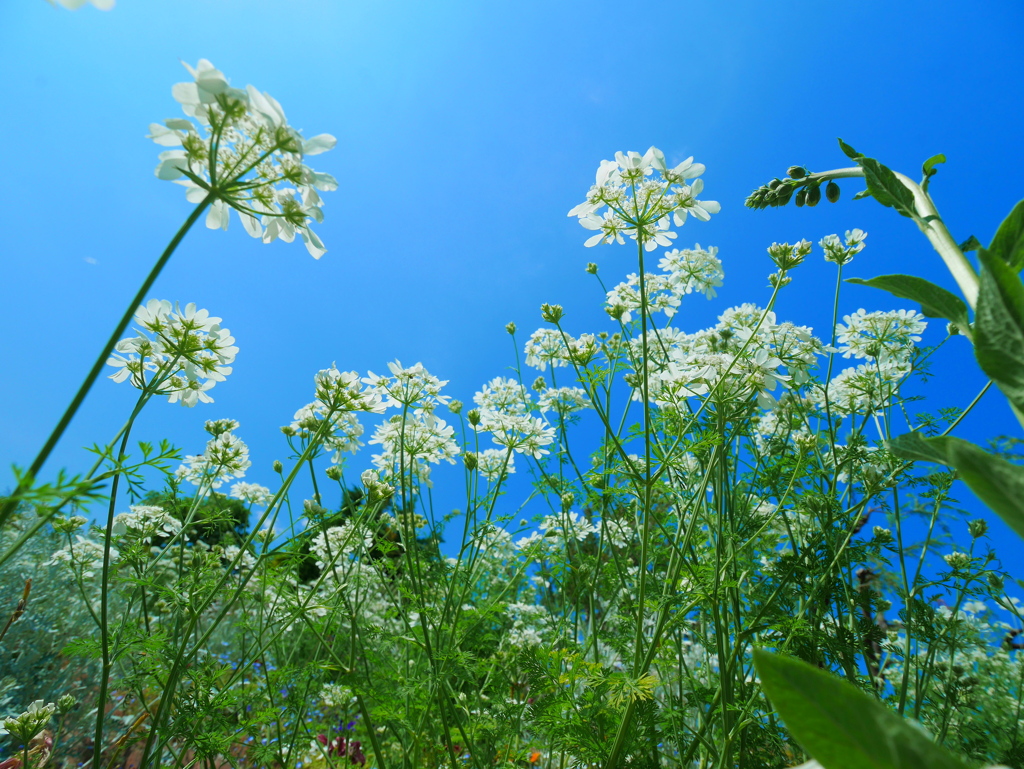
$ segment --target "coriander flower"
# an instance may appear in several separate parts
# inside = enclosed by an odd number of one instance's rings
[[[495,411],[482,411],[481,416],[481,423],[473,429],[491,432],[492,439],[496,444],[537,459],[550,452],[543,447],[553,443],[556,429],[547,425],[543,420],[527,415],[508,414]]]
[[[193,302],[182,308],[165,300],[152,299],[139,307],[135,315],[139,327],[137,336],[122,339],[115,345],[113,354],[105,363],[117,369],[109,378],[116,382],[129,381],[138,389],[167,396],[169,402],[191,407],[200,402],[214,402],[206,392],[232,372],[231,364],[239,351],[228,329],[220,328],[221,318],[210,316],[207,310],[197,310]]]
[[[836,325],[837,342],[842,346],[838,349],[845,358],[853,357],[871,360],[884,359],[908,360],[916,342],[921,342],[921,334],[927,326],[924,316],[917,312],[908,310],[866,312],[863,308],[844,317],[845,324]]]
[[[236,436],[229,432],[224,432],[208,441],[204,454],[196,456],[186,456],[185,461],[177,470],[175,474],[179,479],[185,479],[197,486],[206,486],[216,490],[226,481],[244,476],[246,470],[251,466],[247,446]]]
[[[714,201],[701,201],[696,198],[703,191],[703,181],[697,178],[706,170],[703,165],[692,162],[692,157],[670,169],[662,152],[652,146],[642,157],[638,152],[616,153],[616,161],[602,160],[596,175],[596,182],[589,192],[585,201],[572,209],[567,215],[578,216],[581,226],[598,232],[585,242],[588,247],[603,243],[624,243],[623,236],[628,236],[648,250],[670,245],[676,234],[669,229],[671,225],[682,226],[689,214],[704,222],[720,211],[720,204]]]
[[[717,258],[718,247],[710,247],[705,251],[697,243],[693,249],[675,249],[664,254],[659,263],[659,267],[669,275],[669,281],[676,296],[680,296],[694,292],[703,293],[709,300],[716,296],[715,288],[721,286],[724,276],[721,260]]]
[[[845,244],[841,242],[838,236],[834,234],[826,236],[818,243],[825,252],[825,259],[841,266],[851,261],[856,254],[863,250],[867,234],[859,229],[845,231]]]
[[[627,281],[617,285],[606,294],[606,312],[623,323],[629,323],[632,319],[632,313],[642,308],[638,274],[627,275]],[[670,319],[676,312],[680,304],[680,295],[675,290],[670,278],[666,275],[647,273],[645,277],[645,286],[648,314],[662,310]]]
[[[431,375],[419,362],[409,367],[404,367],[397,360],[387,364],[392,377],[377,375],[370,371],[362,381],[374,392],[384,400],[385,407],[412,408],[418,413],[432,412],[438,405],[448,405],[451,396],[440,395],[441,390],[448,382]]]
[[[250,504],[265,507],[273,500],[274,494],[266,487],[259,484],[243,482],[239,482],[232,485],[230,491],[229,496]]]
[[[548,362],[554,367],[563,367],[568,365],[569,350],[566,341],[567,337],[557,329],[541,328],[533,333],[525,345],[526,364],[545,372]]]
[[[490,410],[516,414],[526,414],[532,406],[532,397],[525,387],[517,381],[509,378],[496,377],[484,385],[482,389],[474,395],[473,400],[482,410]]]
[[[504,450],[496,449],[486,449],[475,454],[476,468],[482,477],[488,481],[494,482],[510,474],[515,473],[514,456]]]
[[[184,64],[195,82],[179,83],[171,91],[188,119],[175,118],[151,124],[149,138],[161,146],[182,148],[163,151],[155,173],[159,179],[171,180],[185,187],[187,200],[194,203],[211,200],[205,224],[212,229],[228,227],[230,209],[235,208],[247,233],[268,243],[279,238],[290,243],[299,234],[314,259],[327,251],[309,224],[323,221],[319,191],[337,190],[337,182],[331,175],[315,171],[304,164],[305,157],[333,149],[337,140],[325,133],[307,140],[288,124],[281,105],[269,95],[249,86],[244,90],[231,88],[226,77],[204,58],[194,67]]]
[[[30,704],[27,710],[17,716],[4,718],[0,725],[0,733],[9,734],[22,744],[26,745],[41,732],[47,726],[57,710],[57,706],[53,703],[45,704],[43,700],[37,700]]]
[[[551,411],[556,412],[560,417],[565,418],[576,412],[592,407],[591,402],[585,391],[578,387],[561,387],[557,388],[549,388],[540,393],[538,400],[541,414]]]
[[[130,506],[131,513],[120,513],[114,517],[114,529],[117,533],[129,535],[146,544],[151,544],[153,537],[172,537],[181,530],[181,522],[161,507],[145,505]]]

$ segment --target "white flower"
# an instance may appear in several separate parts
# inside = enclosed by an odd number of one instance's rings
[[[229,496],[251,504],[263,507],[267,506],[272,500],[274,496],[270,489],[264,486],[253,483],[239,482],[232,485]]]
[[[721,210],[716,201],[698,201],[697,197],[703,189],[702,181],[696,178],[705,171],[703,164],[692,163],[692,157],[670,169],[661,151],[652,146],[643,156],[636,152],[616,152],[615,161],[602,160],[596,175],[596,183],[588,193],[586,201],[573,208],[568,215],[578,217],[582,227],[598,232],[586,241],[586,246],[615,242],[624,243],[624,234],[639,242],[648,250],[669,245],[676,234],[669,229],[670,221],[681,227],[689,213],[704,222]],[[692,184],[684,183],[693,178]]]
[[[475,394],[473,400],[482,409],[517,414],[527,414],[532,405],[532,397],[524,385],[513,379],[501,377],[496,377],[483,386],[482,390]]]
[[[514,460],[514,455],[510,455],[507,450],[493,449],[486,449],[475,454],[477,471],[487,480],[492,482],[501,479],[510,474],[515,473]]]
[[[863,308],[852,314],[843,317],[846,325],[836,324],[837,341],[845,358],[853,357],[871,360],[879,359],[908,360],[916,342],[921,341],[921,334],[927,326],[924,316],[917,312],[907,310],[866,312]]]
[[[431,375],[420,362],[405,368],[397,360],[387,364],[392,377],[377,375],[370,371],[362,381],[383,398],[385,407],[405,407],[412,408],[419,412],[431,412],[439,405],[446,405],[450,400],[450,396],[440,395],[441,390],[448,382]]]
[[[697,243],[693,249],[676,249],[666,252],[660,261],[659,267],[668,274],[674,293],[679,296],[693,292],[703,293],[708,299],[714,298],[716,294],[715,288],[722,285],[724,274],[721,261],[717,257],[718,248],[710,247],[705,251]]]
[[[492,435],[492,440],[499,445],[533,457],[537,459],[550,452],[543,448],[554,441],[555,429],[547,425],[543,420],[525,415],[508,414],[495,411],[482,411],[481,416],[481,423],[476,429],[489,431]]]
[[[115,531],[132,535],[142,542],[147,544],[151,542],[153,537],[172,537],[181,530],[181,522],[161,507],[157,506],[137,505],[130,507],[131,513],[122,513],[115,516],[114,521]]]
[[[186,456],[185,461],[175,473],[178,478],[186,480],[198,486],[207,486],[213,489],[219,488],[225,481],[243,477],[246,471],[251,465],[248,456],[248,448],[239,438],[230,433],[222,433],[208,441],[204,454],[196,456]]]
[[[550,410],[555,411],[560,417],[564,418],[574,413],[591,407],[591,403],[585,391],[578,387],[561,387],[559,388],[549,388],[540,393],[538,400],[541,413],[545,413]]]
[[[330,369],[321,370],[315,377],[316,399],[329,411],[364,411],[381,414],[385,409],[380,392],[375,389],[361,387],[360,375],[355,371],[340,372],[334,363]]]
[[[230,332],[220,326],[221,318],[210,316],[207,310],[197,310],[195,304],[191,303],[182,308],[165,300],[152,299],[137,309],[135,319],[141,328],[138,335],[120,340],[114,347],[115,352],[106,363],[118,369],[110,378],[116,382],[130,381],[136,388],[166,395],[171,403],[177,402],[190,407],[201,401],[205,403],[214,401],[206,392],[218,382],[222,382],[232,371],[231,365],[238,351]]]
[[[561,332],[555,329],[541,328],[534,332],[526,343],[524,351],[527,365],[537,368],[544,372],[549,362],[553,367],[568,366],[569,350],[565,338]]]
[[[283,109],[274,98],[249,86],[244,90],[231,88],[226,77],[204,58],[194,68],[185,64],[194,81],[176,84],[171,90],[188,119],[176,118],[151,124],[149,138],[161,146],[182,148],[162,151],[156,172],[157,178],[174,181],[186,188],[186,198],[195,204],[211,198],[205,225],[212,229],[227,229],[230,207],[237,211],[248,234],[269,243],[278,238],[291,243],[298,234],[314,259],[327,252],[310,223],[323,221],[319,192],[337,189],[337,181],[328,174],[317,172],[302,163],[305,157],[327,151],[335,146],[335,138],[325,133],[308,140],[288,124]]]

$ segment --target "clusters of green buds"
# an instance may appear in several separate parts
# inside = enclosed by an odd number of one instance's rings
[[[838,184],[826,174],[811,174],[805,167],[793,165],[787,171],[787,179],[776,178],[755,190],[744,202],[747,207],[758,209],[786,206],[792,198],[798,207],[806,206],[814,207],[822,200],[822,184],[825,184],[824,197],[831,203],[838,202],[840,195],[840,189]]]

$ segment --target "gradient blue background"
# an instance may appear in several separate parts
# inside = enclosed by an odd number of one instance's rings
[[[241,348],[232,377],[211,391],[217,403],[190,410],[155,402],[135,429],[138,439],[169,438],[189,454],[202,451],[206,418],[236,417],[255,463],[247,480],[273,485],[270,463],[288,454],[277,428],[312,397],[312,375],[335,360],[341,369],[384,371],[388,360],[421,361],[466,402],[487,379],[506,374],[515,356],[503,326],[513,319],[525,335],[538,326],[541,302],[562,303],[571,333],[609,328],[600,290],[582,268],[596,260],[610,286],[637,268],[631,247],[583,248],[587,233],[564,214],[584,197],[599,161],[618,151],[660,146],[673,163],[692,155],[707,165],[705,198],[720,200],[723,212],[706,225],[690,219],[676,242],[719,246],[727,277],[718,299],[688,298],[676,324],[696,331],[734,303],[768,301],[766,245],[861,227],[869,233],[867,248],[850,266],[848,276],[913,272],[955,290],[941,262],[911,222],[871,201],[850,201],[859,184],[846,183],[839,205],[755,212],[742,207],[746,194],[796,162],[817,170],[845,165],[836,137],[916,178],[923,159],[942,151],[949,159],[932,186],[938,206],[955,237],[987,240],[1024,191],[1021,147],[1024,8],[1017,0],[978,2],[548,2],[121,0],[112,12],[54,9],[41,0],[5,0],[0,7],[0,72],[6,73],[0,131],[5,187],[0,295],[0,488],[10,486],[10,463],[29,463],[149,267],[190,210],[181,189],[152,176],[159,148],[145,138],[149,123],[181,115],[169,88],[189,76],[178,62],[208,58],[240,87],[249,82],[279,99],[292,123],[309,135],[330,131],[339,147],[310,163],[337,176],[341,189],[325,196],[326,222],[317,229],[330,251],[315,262],[300,244],[262,244],[247,237],[234,214],[229,233],[194,229],[163,274],[152,295],[197,304],[224,318]],[[45,470],[84,469],[90,457],[79,447],[110,437],[130,410],[135,392],[101,379]],[[778,302],[778,315],[829,336],[834,270],[816,253]],[[927,393],[931,408],[967,404],[984,382],[961,338],[940,352]],[[995,391],[963,425],[959,435],[980,441],[1019,429]],[[848,287],[842,311],[907,307],[872,289]],[[1009,568],[1024,550],[998,521],[991,536]],[[350,466],[356,473],[370,463],[366,449]],[[941,340],[941,324],[933,324],[924,341]],[[965,506],[981,509],[966,489],[959,490]],[[440,499],[441,513],[461,501]]]

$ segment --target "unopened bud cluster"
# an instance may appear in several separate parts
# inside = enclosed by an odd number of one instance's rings
[[[816,206],[822,199],[821,184],[826,180],[819,178],[814,178],[803,166],[791,166],[787,171],[787,179],[776,178],[752,192],[744,202],[747,207],[758,209],[785,206],[792,199],[799,208],[805,205],[811,207]],[[833,204],[840,199],[840,186],[833,180],[828,180],[824,192],[824,198]]]

